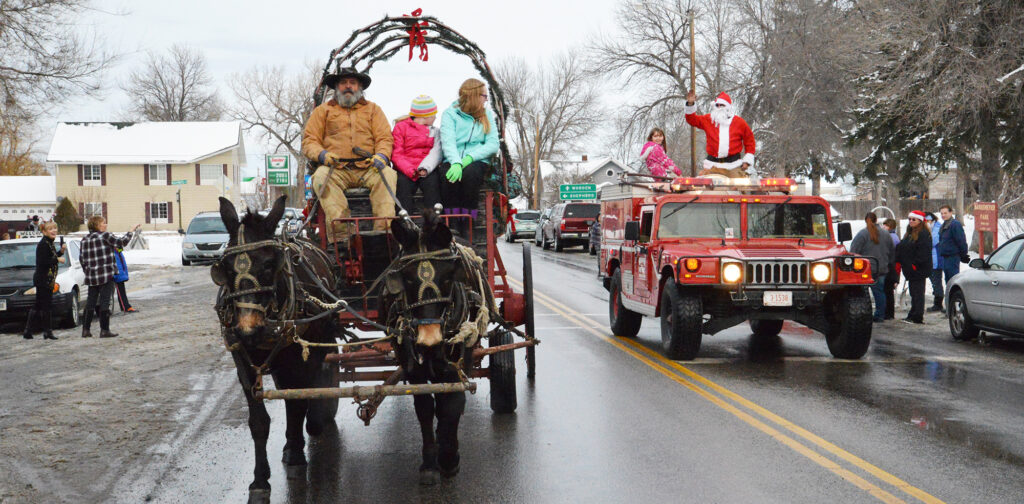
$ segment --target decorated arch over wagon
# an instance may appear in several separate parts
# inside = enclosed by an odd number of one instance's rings
[[[423,62],[429,61],[429,50],[431,46],[438,46],[468,57],[490,90],[490,101],[499,135],[499,146],[498,161],[494,166],[503,168],[495,171],[498,178],[495,189],[514,198],[518,192],[518,187],[510,187],[509,175],[512,171],[511,157],[504,137],[507,106],[503,92],[486,60],[485,54],[479,46],[433,16],[421,16],[421,9],[416,9],[411,15],[389,16],[357,30],[339,47],[331,51],[314,95],[314,106],[323,103],[326,89],[324,83],[327,76],[345,67],[352,67],[368,75],[376,63],[387,60],[406,51],[410,61],[415,58]]]

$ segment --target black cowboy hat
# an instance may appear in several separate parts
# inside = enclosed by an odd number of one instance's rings
[[[334,89],[340,79],[348,77],[354,77],[359,81],[363,90],[367,89],[371,83],[371,79],[367,74],[359,72],[353,67],[346,67],[340,69],[337,73],[328,75],[323,79],[323,84],[330,89]]]

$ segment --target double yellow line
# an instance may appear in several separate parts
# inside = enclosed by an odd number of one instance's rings
[[[584,330],[600,338],[670,379],[686,387],[705,399],[786,446],[886,503],[905,503],[905,501],[813,449],[808,445],[813,445],[858,468],[902,492],[928,504],[944,504],[941,500],[814,434],[786,419],[673,361],[629,338],[612,337],[594,328],[596,322],[573,313],[571,308],[534,289],[534,299]],[[508,279],[522,290],[522,284],[517,279]],[[807,445],[787,434],[783,430],[803,439]]]

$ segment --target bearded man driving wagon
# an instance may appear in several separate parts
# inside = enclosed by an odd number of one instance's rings
[[[312,180],[313,189],[317,194],[329,225],[328,236],[331,243],[344,242],[350,233],[348,226],[332,220],[350,217],[350,209],[344,190],[351,188],[364,187],[370,189],[370,199],[374,217],[395,217],[395,203],[386,187],[395,187],[398,175],[388,164],[392,153],[393,139],[388,119],[380,107],[364,98],[363,92],[371,83],[371,77],[352,68],[344,68],[324,78],[323,84],[333,91],[333,96],[313,110],[305,126],[302,143],[302,153],[308,158],[321,164],[314,173]],[[372,157],[349,163],[344,160],[358,157],[353,151],[354,147],[374,153]],[[389,224],[384,219],[374,222],[374,230],[385,230]]]
[[[687,95],[684,112],[687,123],[704,131],[706,136],[707,159],[703,161],[701,176],[715,174],[724,175],[731,178],[758,177],[753,167],[756,145],[753,133],[746,121],[735,113],[731,98],[724,91],[715,98],[714,108],[710,114],[699,115],[695,104],[696,94],[692,89]]]

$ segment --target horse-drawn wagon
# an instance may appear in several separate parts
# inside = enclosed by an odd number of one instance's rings
[[[285,205],[283,196],[266,216],[250,212],[239,219],[230,201],[221,200],[221,214],[232,238],[223,259],[212,267],[213,280],[222,287],[217,304],[227,348],[231,351],[250,407],[250,426],[256,446],[256,477],[250,488],[250,502],[265,502],[269,497],[266,439],[270,424],[263,400],[285,399],[288,425],[283,459],[290,476],[305,475],[303,420],[308,433],[315,436],[334,421],[341,397],[358,403],[357,414],[368,426],[382,400],[391,395],[413,395],[424,438],[421,484],[458,473],[457,425],[465,405],[465,391],[476,393],[474,378],[490,379],[490,408],[500,414],[517,409],[514,349],[526,348],[527,377],[532,379],[536,370],[530,247],[523,247],[523,293],[513,291],[496,243],[509,221],[509,198],[517,193],[504,136],[506,103],[480,48],[432,17],[387,17],[356,32],[330,55],[323,76],[344,66],[360,67],[363,72],[407,46],[425,51],[427,42],[468,56],[492,91],[490,99],[501,144],[475,212],[443,215],[436,209],[405,209],[396,217],[372,217],[366,188],[346,191],[353,216],[344,219],[328,215],[314,195],[307,203],[303,236],[273,235],[276,222]],[[328,244],[328,227],[344,226],[350,233],[346,240]],[[354,148],[350,164],[371,155]],[[273,375],[275,388],[264,388],[263,376]],[[324,86],[314,91],[316,105],[324,100]]]

